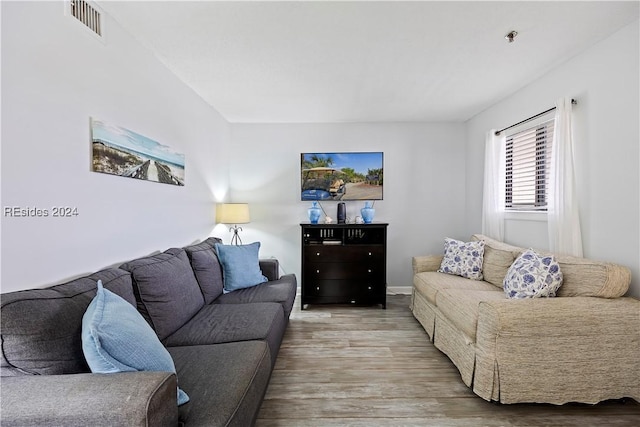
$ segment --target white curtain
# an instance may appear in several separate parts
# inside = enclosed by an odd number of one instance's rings
[[[495,136],[495,130],[491,130],[486,134],[483,197],[482,228],[482,233],[487,236],[500,241],[504,241],[505,186],[505,168],[506,158],[504,133]]]
[[[549,248],[552,252],[582,257],[583,255],[581,231],[575,182],[572,121],[572,102],[570,98],[561,98],[556,102],[555,121],[555,127],[551,158],[551,167],[548,194],[548,222]]]

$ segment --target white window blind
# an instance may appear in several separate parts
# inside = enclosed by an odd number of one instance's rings
[[[505,206],[507,210],[547,211],[547,191],[549,180],[551,150],[554,128],[554,121],[553,119],[506,137],[506,171]]]

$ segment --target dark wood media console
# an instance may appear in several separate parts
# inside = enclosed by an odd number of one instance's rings
[[[302,234],[302,265],[301,300],[302,310],[308,304],[380,304],[386,309],[386,245],[388,223],[360,224],[301,224]]]

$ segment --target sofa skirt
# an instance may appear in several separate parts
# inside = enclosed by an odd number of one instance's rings
[[[414,288],[413,292],[412,311],[414,316],[423,327],[429,337],[432,343],[434,339],[435,319],[437,309],[430,303],[418,291],[417,293]]]
[[[448,356],[460,372],[464,384],[471,388],[473,381],[474,370],[475,364],[475,345],[465,334],[461,332],[445,317],[441,313],[437,312],[435,321],[434,344],[437,348]]]

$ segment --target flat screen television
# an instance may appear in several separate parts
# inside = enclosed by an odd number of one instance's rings
[[[383,171],[384,165],[383,152],[332,152],[328,153],[301,153],[301,200],[305,201],[314,200],[322,201],[383,200]]]

